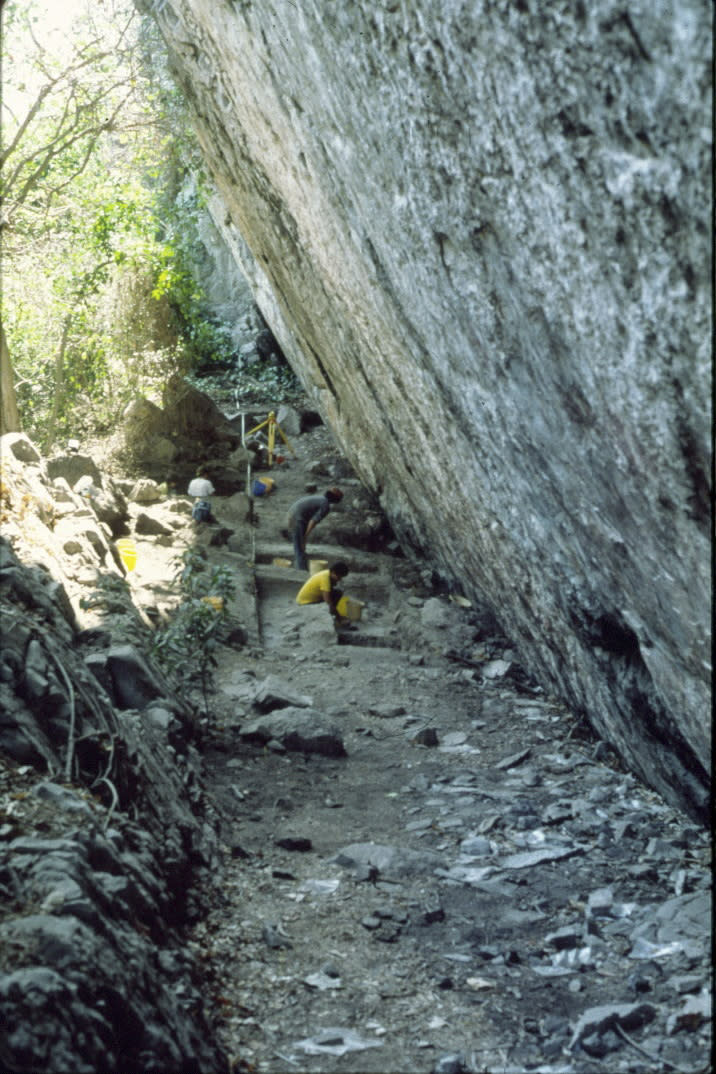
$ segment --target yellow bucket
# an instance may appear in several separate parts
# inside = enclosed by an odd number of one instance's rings
[[[116,546],[123,564],[128,572],[133,571],[136,566],[137,556],[136,547],[133,540],[129,539],[121,539],[116,541]]]
[[[338,614],[352,621],[356,621],[360,620],[364,603],[344,594],[338,602],[336,606]]]
[[[309,562],[309,572],[311,576],[323,570],[327,569],[328,565],[328,561],[320,559],[311,559]]]
[[[214,596],[206,596],[202,598],[202,601],[210,605],[215,611],[220,612],[223,610],[223,598]]]

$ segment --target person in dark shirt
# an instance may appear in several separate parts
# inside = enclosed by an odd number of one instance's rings
[[[339,503],[343,496],[342,491],[336,487],[328,489],[325,493],[305,496],[296,501],[290,509],[288,519],[288,529],[293,543],[294,553],[294,567],[299,570],[308,570],[308,565],[305,548],[308,537],[315,527],[328,513],[332,504]]]

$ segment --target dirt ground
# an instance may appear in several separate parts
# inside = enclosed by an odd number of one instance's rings
[[[545,696],[520,666],[518,652],[474,609],[434,589],[428,573],[386,548],[370,552],[346,542],[360,531],[367,510],[364,495],[321,427],[292,440],[296,455],[269,471],[277,487],[255,503],[254,526],[231,514],[233,501],[213,497],[218,526],[190,529],[211,559],[236,571],[237,595],[230,612],[247,629],[246,643],[222,647],[205,725],[206,779],[222,832],[224,872],[216,878],[213,912],[195,928],[190,943],[204,967],[207,998],[234,1070],[268,1072],[601,1071],[705,1070],[710,1040],[705,1024],[687,1034],[668,1034],[667,1020],[679,1006],[672,975],[704,972],[694,952],[634,961],[632,932],[639,923],[645,935],[655,909],[676,893],[699,892],[708,881],[708,840],[625,771],[615,755],[558,702]],[[345,498],[318,527],[308,550],[313,558],[349,562],[345,590],[365,604],[357,628],[338,636],[324,607],[298,607],[294,597],[305,575],[273,562],[292,554],[282,530],[288,506],[307,490],[338,484]],[[344,757],[287,748],[280,740],[247,741],[244,730],[257,717],[256,694],[268,678],[344,744]],[[171,598],[171,551],[146,540],[132,585]],[[609,1003],[649,1009],[607,1029],[579,1028],[584,1012]],[[633,906],[595,926],[594,893],[611,892],[613,907]],[[654,839],[682,845],[673,857],[655,858]]]

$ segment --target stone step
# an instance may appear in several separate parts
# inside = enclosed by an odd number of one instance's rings
[[[349,565],[351,572],[374,573],[380,571],[380,558],[374,554],[360,551],[352,548],[348,549],[340,546],[316,543],[311,545],[307,553],[308,559],[319,559],[326,560],[329,564],[341,559]],[[257,564],[269,563],[276,558],[293,560],[292,548],[284,542],[268,542],[262,541],[257,543],[255,553],[255,560]]]
[[[400,640],[397,636],[388,635],[381,631],[367,631],[360,628],[360,623],[358,632],[336,633],[336,639],[338,646],[349,646],[394,649],[401,649]]]

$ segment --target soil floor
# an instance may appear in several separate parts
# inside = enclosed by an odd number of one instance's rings
[[[206,781],[221,829],[224,867],[212,893],[213,911],[192,930],[191,945],[204,968],[207,999],[234,1070],[273,1072],[630,1071],[707,1070],[710,1048],[709,1016],[673,1021],[709,980],[708,915],[687,928],[684,907],[709,892],[708,837],[633,778],[577,717],[534,685],[508,641],[485,628],[475,610],[434,591],[421,567],[386,551],[367,552],[338,542],[354,520],[358,531],[361,488],[346,472],[325,430],[318,428],[291,441],[296,453],[271,471],[277,487],[255,503],[252,527],[231,517],[231,502],[213,497],[218,526],[191,526],[212,561],[234,569],[238,591],[231,611],[248,632],[244,644],[222,646],[205,724]],[[351,569],[344,589],[365,604],[354,630],[336,634],[325,607],[298,607],[294,597],[306,576],[273,560],[292,557],[283,529],[288,508],[307,488],[343,487],[345,499],[318,527],[308,553],[322,560],[346,559]],[[257,744],[243,735],[257,715],[256,694],[268,678],[275,692],[344,744],[344,757],[285,747],[278,738]],[[147,540],[140,543],[135,592],[171,591],[170,551]],[[663,940],[664,906],[676,900],[681,908],[672,940]]]

